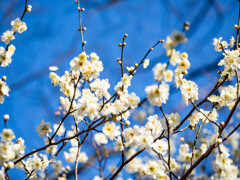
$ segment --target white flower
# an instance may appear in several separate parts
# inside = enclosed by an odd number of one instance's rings
[[[170,37],[172,40],[174,45],[175,44],[176,45],[180,43],[183,43],[187,41],[187,39],[184,32],[174,31],[173,31],[172,35]]]
[[[50,72],[49,77],[52,81],[51,80],[52,85],[56,86],[56,84],[57,86],[60,80],[60,77],[54,72]]]
[[[143,63],[143,68],[147,68],[149,65],[149,59],[145,59]]]
[[[115,125],[115,123],[113,122],[109,123],[111,122],[106,122],[103,128],[103,130],[102,130],[105,135],[111,140],[112,140],[116,137],[120,135],[120,130],[119,132],[120,127]]]
[[[88,157],[85,152],[80,152],[79,154],[78,161],[81,163],[86,163],[88,161]]]
[[[106,135],[102,133],[96,133],[94,136],[95,142],[96,140],[97,145],[105,144],[109,143],[108,142]]]
[[[125,73],[121,79],[122,84],[123,86],[127,86],[127,87],[131,85],[131,83],[132,75],[129,75]]]
[[[0,80],[0,104],[2,104],[4,100],[4,96],[9,96],[9,93],[10,89],[9,88],[4,81],[3,82],[1,78]]]
[[[65,133],[65,129],[62,123],[60,127],[61,128],[59,128],[57,133],[56,134],[56,135],[61,136]],[[57,128],[59,127],[59,123],[53,125],[54,132],[56,132]]]
[[[229,43],[229,44],[232,49],[235,43],[235,40],[233,36],[232,36]]]
[[[92,61],[98,61],[99,59],[99,55],[98,57],[96,53],[92,53],[90,54],[91,60]]]
[[[174,66],[181,62],[181,57],[180,52],[175,50],[174,48],[171,52],[171,56],[169,62],[170,60],[170,63]]]
[[[59,69],[58,68],[57,66],[50,66],[49,69],[50,70],[54,72]]]
[[[183,83],[180,87],[182,95],[183,101],[184,101],[186,105],[188,105],[188,101],[194,102],[192,101],[198,100],[198,88],[196,84],[194,83],[196,82],[191,81],[187,81]]]
[[[93,180],[102,180],[104,179],[98,176],[94,176]]]
[[[47,155],[44,154],[42,160],[41,161],[42,165],[41,163],[41,169],[40,167],[41,171],[43,171],[47,168],[49,164],[49,159],[48,161]]]
[[[1,136],[2,140],[6,141],[10,141],[14,139],[15,139],[15,137],[14,132],[10,129],[3,129],[3,130],[0,136]]]
[[[60,174],[62,171],[62,161],[60,160],[55,161],[57,160],[53,161],[52,168],[53,166],[53,172],[57,174]]]
[[[27,30],[27,28],[26,23],[22,22],[19,18],[16,19],[11,22],[12,27],[12,31],[15,32],[21,33]]]
[[[218,39],[214,38],[213,40],[213,44],[215,47],[214,46],[215,51],[219,51],[218,52],[222,51],[222,49],[227,48],[228,45],[226,41],[222,41],[221,43],[222,37],[221,37]]]
[[[15,40],[14,33],[15,32],[7,30],[6,33],[5,31],[1,37],[1,41],[8,45],[14,38]]]
[[[163,63],[160,63],[156,64],[156,65],[153,69],[155,82],[156,81],[161,81],[163,79],[164,75],[163,75],[165,70],[166,70],[167,63],[166,65],[166,63],[162,64]]]
[[[8,161],[14,158],[15,158],[15,154],[14,143],[11,141],[0,141],[0,157],[1,161]]]
[[[229,51],[231,50],[225,50],[225,51],[227,54],[224,53],[223,56],[224,54],[224,59],[223,59],[217,64],[220,66],[224,65],[225,69],[231,69],[235,70],[236,68],[240,68],[240,59],[239,54],[240,56],[239,50],[235,50]]]
[[[167,70],[163,72],[163,76],[165,81],[167,82],[171,82],[173,78],[173,71],[171,70]]]
[[[168,100],[169,92],[169,85],[168,85],[163,82],[164,83],[162,83],[158,86],[159,85],[155,85],[147,86],[145,89],[146,94],[147,92],[147,98],[149,102],[153,105],[155,105],[159,107],[164,103],[165,105],[167,98]]]
[[[152,133],[150,134],[154,137],[152,138],[156,138],[159,137],[163,130],[162,124],[161,123],[159,119],[158,120],[158,115],[153,115],[148,117],[148,122],[146,123],[144,127]]]
[[[148,160],[146,164],[145,168],[146,166],[146,171],[147,175],[149,175],[153,177],[155,179],[154,177],[156,177],[156,175],[160,173],[163,174],[164,174],[164,171],[165,169],[161,161],[159,161],[149,160],[149,162]]]
[[[173,127],[179,124],[180,120],[180,115],[177,113],[172,113],[169,115],[167,115],[167,120],[168,118],[169,124],[172,128]]]
[[[37,132],[38,132],[40,137],[42,138],[47,135],[47,134],[51,132],[50,126],[50,122],[46,122],[43,120],[41,120],[41,124],[37,126]]]
[[[193,126],[197,124],[198,124],[201,117],[201,114],[199,112],[195,111],[188,119],[188,121],[191,123],[189,124]]]
[[[1,167],[0,174],[0,178],[1,180],[5,180],[5,168],[3,167]]]
[[[152,135],[146,132],[147,133],[143,133],[139,138],[138,136],[137,143],[138,147],[140,150],[145,148],[148,149],[152,147],[152,144],[153,140],[154,140]]]
[[[116,140],[116,143],[114,149],[116,151],[123,151],[124,149],[124,147],[122,141],[121,136],[118,136]]]
[[[17,157],[22,157],[24,155],[26,146],[24,144],[24,140],[22,138],[18,138],[20,139],[17,139],[15,146],[14,144],[15,152]]]
[[[26,168],[29,169],[27,170],[31,172],[33,170],[40,170],[42,165],[41,159],[36,156],[32,158],[28,158],[26,162]]]
[[[154,150],[159,153],[163,155],[165,155],[166,154],[168,149],[168,145],[167,142],[166,142],[163,140],[157,140],[157,141],[152,144],[154,145],[152,145]]]

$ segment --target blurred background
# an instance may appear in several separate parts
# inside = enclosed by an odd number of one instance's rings
[[[113,88],[120,79],[121,75],[120,67],[116,60],[121,54],[121,48],[117,46],[126,32],[129,36],[126,40],[127,45],[124,51],[124,67],[131,66],[140,61],[147,51],[160,39],[164,40],[175,30],[182,30],[184,21],[190,21],[190,30],[186,32],[188,42],[178,47],[179,51],[188,53],[191,66],[187,79],[196,81],[199,86],[200,99],[205,96],[213,85],[213,81],[218,77],[216,71],[222,69],[216,66],[222,55],[214,51],[212,44],[213,38],[223,37],[227,42],[232,36],[236,37],[236,31],[233,27],[238,21],[238,0],[128,0],[80,0],[81,6],[86,9],[82,16],[83,26],[87,28],[83,38],[87,41],[86,50],[87,54],[96,51],[104,65],[104,70],[101,74],[101,78],[109,78],[111,85],[111,93]],[[22,137],[27,145],[26,152],[39,147],[44,144],[36,131],[36,127],[43,118],[53,124],[58,120],[54,115],[58,108],[60,92],[58,87],[52,86],[49,77],[49,71],[48,67],[54,65],[59,67],[58,74],[63,75],[65,70],[69,70],[69,63],[71,59],[81,53],[81,44],[80,33],[76,30],[79,26],[77,7],[73,0],[42,0],[37,1],[29,0],[33,8],[31,13],[27,13],[23,20],[27,23],[28,30],[22,34],[16,34],[16,39],[12,42],[16,47],[16,51],[13,57],[13,61],[9,67],[1,68],[0,75],[6,75],[8,84],[11,90],[10,95],[0,107],[0,118],[5,114],[11,115],[7,126],[14,130],[16,137]],[[164,48],[160,45],[148,56],[151,65],[146,69],[139,68],[138,73],[134,76],[130,90],[135,92],[142,100],[146,95],[144,90],[146,86],[154,83],[152,69],[158,62],[167,62]],[[11,28],[10,24],[13,19],[20,17],[24,8],[24,0],[0,0],[0,34]],[[166,113],[175,112],[185,113],[189,111],[181,101],[180,93],[172,84],[171,89],[172,96],[164,107]],[[0,121],[0,127],[3,128],[3,121]],[[4,43],[0,44],[5,47]]]

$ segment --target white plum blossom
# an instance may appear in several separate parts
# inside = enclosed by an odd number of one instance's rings
[[[14,139],[15,139],[15,137],[14,132],[10,129],[5,129],[7,128],[3,129],[0,135],[3,141],[10,141]]]
[[[14,32],[12,31],[7,30],[6,33],[5,31],[1,37],[1,41],[8,45],[11,41],[15,39],[14,34]]]
[[[149,65],[149,59],[145,59],[143,63],[143,67],[144,69],[148,67]]]
[[[162,104],[163,103],[165,104],[168,99],[169,93],[169,85],[164,83],[165,82],[161,83],[158,87],[158,85],[154,85],[148,86],[145,88],[145,92],[147,93],[147,98],[149,102],[153,105],[159,106],[159,108]]]
[[[10,88],[6,85],[6,81],[5,83],[1,78],[0,80],[0,103],[1,105],[4,101],[4,96],[9,96],[9,94]]]
[[[198,88],[196,84],[195,83],[195,82],[189,80],[185,82],[180,86],[180,87],[182,95],[183,100],[186,105],[188,105],[189,100],[191,102],[192,102],[196,100],[198,100]]]
[[[218,38],[220,39],[214,38],[213,40],[213,44],[215,47],[214,46],[215,51],[219,51],[218,52],[222,51],[222,49],[224,49],[228,47],[228,43],[226,41],[222,41],[222,37]]]
[[[168,149],[168,145],[167,142],[166,142],[163,140],[157,140],[157,141],[153,143],[153,148],[156,152],[161,154],[164,155],[166,154]]]
[[[108,140],[105,134],[101,133],[96,133],[94,136],[95,142],[98,144],[96,145],[107,144],[108,142]]]
[[[46,122],[43,120],[41,120],[41,124],[37,126],[37,132],[38,132],[40,137],[42,138],[46,136],[47,134],[51,132],[50,126],[50,122]]]
[[[12,31],[15,32],[21,33],[27,30],[27,28],[26,23],[22,22],[19,18],[16,19],[11,22],[12,27]]]
[[[102,130],[105,135],[111,140],[115,140],[113,139],[120,135],[120,130],[119,132],[120,127],[119,126],[115,126],[117,125],[113,122],[106,122]]]

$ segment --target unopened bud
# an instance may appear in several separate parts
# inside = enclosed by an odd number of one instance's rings
[[[7,79],[6,75],[5,77],[4,75],[2,78],[3,81],[6,81]]]
[[[3,118],[5,120],[3,121],[8,121],[9,119],[9,114],[5,114]]]
[[[127,127],[130,125],[130,121],[128,120],[127,121],[126,119],[125,124]]]
[[[125,33],[124,38],[128,37],[128,34],[126,34]]]
[[[5,161],[3,164],[3,167],[7,168],[8,166],[8,165]]]
[[[7,165],[9,169],[13,169],[14,167],[14,163],[11,161],[7,163],[9,164]]]
[[[239,26],[238,25],[234,25],[234,29],[239,29]]]
[[[189,126],[191,130],[194,130],[195,129],[195,125],[191,125]]]
[[[85,41],[83,41],[84,46],[86,44],[88,43]]]
[[[86,31],[86,27],[83,27],[82,30],[85,31]]]
[[[185,75],[187,75],[189,73],[186,71],[181,72]]]
[[[182,136],[180,139],[181,142],[184,142],[185,140],[184,136],[183,138]]]
[[[136,62],[134,66],[135,66],[136,69],[138,66],[138,64]]]
[[[151,51],[154,49],[152,48],[148,49]]]
[[[31,12],[32,8],[32,6],[31,5],[27,5],[26,10],[27,12]]]
[[[219,79],[218,82],[221,83],[224,81],[221,79]]]
[[[71,171],[71,168],[68,164],[66,167],[66,170]]]
[[[221,73],[221,71],[216,72],[220,75]]]
[[[55,112],[55,116],[59,116],[60,115],[60,111],[56,111],[58,112]]]
[[[217,141],[218,144],[221,144],[222,143],[222,139],[220,138],[218,138]]]
[[[225,125],[226,124],[222,121],[220,124],[221,127],[223,128]]]
[[[159,40],[160,43],[163,43],[165,41],[163,40]]]
[[[75,2],[77,5],[78,1],[76,0]]]
[[[79,7],[76,9],[79,11],[81,11],[81,8]]]
[[[58,109],[60,112],[62,110],[62,106],[59,106]]]
[[[81,8],[81,11],[85,11],[85,8]]]
[[[185,21],[184,24],[184,30],[189,30],[190,23],[187,21]]]
[[[123,46],[126,46],[126,43],[124,41]]]
[[[119,42],[118,46],[122,46],[121,42],[120,44]]]

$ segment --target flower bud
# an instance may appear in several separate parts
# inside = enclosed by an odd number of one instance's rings
[[[3,81],[6,81],[7,79],[6,75],[5,77],[4,75],[2,78]]]
[[[127,127],[130,125],[130,121],[128,120],[127,119],[125,123]]]
[[[4,121],[8,121],[9,119],[9,114],[5,114],[3,117]]]
[[[222,121],[220,124],[221,127],[223,128],[225,125],[226,124]]]
[[[14,163],[11,161],[7,163],[9,164],[7,165],[9,169],[13,169],[14,167]]]
[[[26,10],[27,12],[31,12],[32,8],[32,6],[31,5],[27,5]]]
[[[217,141],[218,144],[221,144],[222,143],[222,139],[220,138],[218,138]]]
[[[180,139],[181,142],[184,142],[185,140],[184,136],[183,138],[182,136]]]
[[[239,29],[239,26],[235,24],[234,27],[234,29]]]

